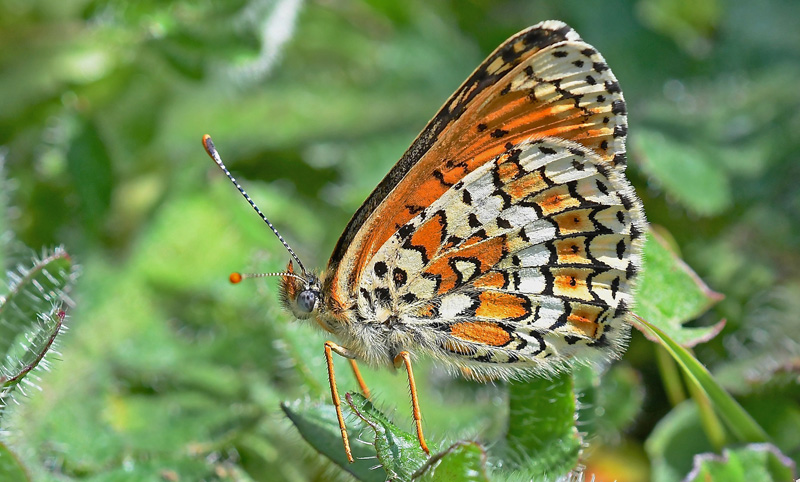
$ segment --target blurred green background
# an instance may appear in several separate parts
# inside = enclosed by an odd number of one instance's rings
[[[723,300],[695,324],[701,326],[727,320],[722,334],[694,351],[743,405],[777,427],[799,418],[797,382],[800,347],[800,99],[800,2],[785,0],[737,2],[717,0],[559,1],[404,1],[352,0],[152,1],[0,0],[0,151],[5,167],[8,228],[31,249],[62,244],[82,268],[59,358],[7,418],[7,440],[38,480],[315,480],[348,479],[303,442],[278,408],[279,401],[328,397],[321,333],[281,312],[275,279],[229,286],[228,272],[282,270],[288,255],[203,152],[200,137],[209,132],[229,167],[308,266],[323,267],[347,220],[446,99],[490,51],[514,32],[548,18],[564,20],[602,52],[622,84],[630,116],[629,176],[643,199],[648,219]],[[677,416],[664,391],[651,345],[636,333],[629,351],[615,369],[630,381],[640,402],[613,434],[600,439],[589,464],[600,480],[646,481],[659,470],[645,444],[666,417]],[[488,442],[505,428],[504,388],[451,379],[438,367],[421,362],[417,370],[427,430],[441,438],[477,437]],[[412,427],[404,377],[366,369],[365,376],[380,403],[401,426]],[[782,448],[797,459],[800,435],[785,433]],[[339,367],[341,391],[356,389],[344,362]],[[684,475],[692,463],[685,457],[668,462]]]

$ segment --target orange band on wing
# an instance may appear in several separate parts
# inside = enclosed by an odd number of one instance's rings
[[[554,276],[554,281],[553,292],[555,296],[570,298],[575,298],[590,301],[594,299],[588,288],[587,277],[595,271],[590,269],[578,268],[556,268],[550,270]]]
[[[503,346],[512,340],[508,332],[498,325],[494,323],[482,321],[476,321],[474,322],[461,322],[455,324],[450,327],[451,334],[456,337],[466,341],[470,341],[492,346]]]
[[[448,253],[432,262],[427,268],[425,272],[431,275],[438,276],[440,281],[438,289],[439,294],[449,291],[456,287],[460,276],[455,272],[451,262],[456,258],[463,258],[478,261],[478,274],[487,272],[496,264],[498,263],[505,253],[505,236],[499,236],[497,237],[488,239],[481,243],[471,245]]]
[[[430,218],[421,225],[413,234],[410,240],[411,245],[420,247],[424,249],[429,259],[435,255],[439,248],[444,238],[444,231],[445,227],[443,219],[443,215],[439,214]]]
[[[479,298],[481,303],[476,312],[476,316],[487,318],[500,319],[511,319],[523,317],[530,313],[527,306],[528,302],[527,298],[509,293],[491,291],[487,291],[480,294]]]
[[[602,313],[603,309],[592,305],[576,304],[572,304],[572,309],[570,314],[567,319],[573,330],[585,336],[596,339],[600,326],[597,321],[598,316]]]
[[[496,272],[490,272],[485,275],[477,279],[473,283],[473,285],[480,288],[493,288],[500,289],[504,287],[506,282],[505,278],[502,273]]]

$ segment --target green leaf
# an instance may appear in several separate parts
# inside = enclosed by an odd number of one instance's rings
[[[306,441],[315,449],[361,481],[373,481],[377,482],[386,480],[386,473],[379,467],[374,470],[370,469],[377,464],[374,447],[362,444],[356,441],[358,434],[350,431],[351,448],[356,462],[349,463],[346,457],[344,449],[334,406],[329,404],[316,404],[296,402],[291,404],[284,402],[280,406]]]
[[[37,323],[37,317],[41,314],[51,313],[55,315],[61,308],[55,309],[54,305],[58,306],[75,279],[77,271],[65,249],[59,247],[39,258],[34,258],[30,267],[19,266],[15,271],[8,273],[10,278],[8,291],[0,300],[0,356],[8,356],[15,341],[19,341],[19,337]]]
[[[509,389],[509,425],[505,440],[505,460],[511,468],[524,469],[532,476],[540,476],[566,473],[575,467],[582,447],[582,439],[575,425],[576,400],[574,391],[573,374],[562,373],[549,378],[536,378],[524,383],[511,383]]]
[[[447,481],[452,482],[489,482],[486,470],[486,454],[483,448],[476,442],[458,442],[444,451],[433,456],[423,467],[418,475],[412,480],[423,482]]]
[[[641,128],[633,139],[635,148],[644,153],[642,168],[662,185],[666,193],[695,213],[705,216],[717,215],[729,208],[732,203],[732,194],[729,180],[722,169],[701,152],[685,142],[669,138],[659,132]]]
[[[60,332],[66,315],[62,303],[76,276],[76,271],[68,254],[61,248],[56,248],[53,252],[47,253],[40,259],[34,258],[31,268],[19,266],[16,271],[9,271],[9,286],[7,294],[0,298],[0,357],[0,417],[6,404],[2,399],[8,396],[32,370],[39,366]]]
[[[404,481],[410,480],[413,474],[428,460],[428,456],[421,448],[416,435],[401,430],[397,427],[367,399],[363,395],[356,393],[346,393],[346,400],[358,417],[362,419],[375,433],[375,449],[379,460],[391,480]],[[428,441],[429,447],[432,451],[437,450],[435,446]]]
[[[684,480],[690,482],[723,481],[728,482],[773,481],[777,482],[795,480],[795,463],[789,458],[784,455],[774,446],[770,444],[751,444],[744,447],[723,450],[722,455],[710,453],[699,454],[694,457],[694,467]]]
[[[31,479],[25,468],[14,454],[9,449],[6,445],[0,442],[0,480],[7,481],[23,482],[30,481]]]
[[[709,340],[718,334],[725,324],[720,322],[708,327],[682,327],[684,323],[698,317],[723,298],[720,294],[714,292],[673,252],[669,248],[663,238],[651,230],[648,234],[644,250],[644,264],[634,310],[638,315],[656,325],[682,346],[690,347]]]
[[[645,334],[648,338],[657,340],[671,355],[689,378],[710,400],[715,411],[727,422],[727,426],[740,442],[763,442],[768,441],[769,437],[755,421],[714,379],[705,367],[685,348],[681,346],[673,340],[661,329],[637,316],[633,316],[633,325]]]

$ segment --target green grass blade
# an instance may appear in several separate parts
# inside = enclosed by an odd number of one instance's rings
[[[686,375],[708,396],[717,412],[737,439],[743,442],[764,442],[769,440],[768,435],[746,411],[715,381],[708,370],[691,354],[667,335],[664,331],[638,316],[634,316],[633,324],[648,337],[657,340],[670,354],[680,366]]]

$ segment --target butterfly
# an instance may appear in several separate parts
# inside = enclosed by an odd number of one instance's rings
[[[208,153],[285,246],[292,258],[283,273],[231,274],[231,282],[258,276],[279,276],[282,303],[296,318],[311,320],[337,340],[324,342],[330,385],[346,455],[353,462],[333,368],[333,353],[348,359],[364,395],[370,394],[355,362],[406,369],[419,445],[427,452],[412,365],[416,357],[429,356],[453,371],[475,379],[506,379],[551,374],[577,363],[593,364],[620,356],[629,335],[628,315],[641,262],[646,223],[641,203],[625,176],[626,160],[627,110],[620,86],[601,54],[562,21],[545,21],[519,32],[500,45],[453,94],[353,216],[336,245],[326,268],[319,274],[308,269],[225,167],[208,135],[202,139]]]

